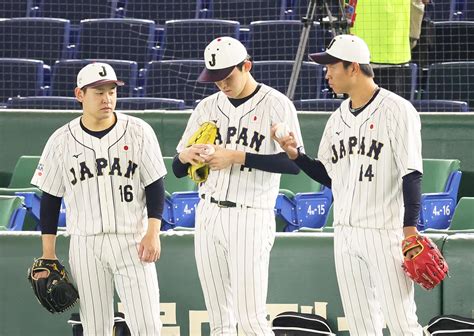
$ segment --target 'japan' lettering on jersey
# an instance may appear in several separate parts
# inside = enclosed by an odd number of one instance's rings
[[[165,175],[166,170],[156,136],[152,128],[140,119],[116,112],[117,122],[110,132],[100,139],[90,135],[82,129],[79,117],[58,129],[48,140],[31,183],[51,195],[65,198],[67,229],[70,234],[89,235],[100,233],[141,233],[147,226],[146,205],[144,188]]]
[[[177,151],[181,152],[185,147],[188,140],[201,124],[207,121],[216,122],[218,129],[216,144],[224,148],[258,154],[276,154],[282,151],[277,142],[271,139],[271,126],[276,123],[285,122],[294,133],[298,143],[303,144],[295,107],[288,98],[276,90],[262,84],[260,90],[250,99],[238,107],[234,107],[224,93],[218,92],[200,102],[191,116],[180,142],[177,147]],[[227,168],[211,172],[206,182],[200,185],[200,194],[205,194],[213,197],[218,200],[225,200],[256,208],[273,208],[279,188],[280,174],[267,172],[235,164]]]
[[[420,134],[421,126],[419,115],[415,108],[405,99],[385,89],[380,89],[379,95],[356,117],[349,111],[349,99],[344,101],[338,110],[333,113],[328,121],[319,147],[318,158],[324,165],[332,181],[332,190],[334,197],[334,224],[368,228],[391,229],[401,228],[403,224],[403,206],[402,177],[416,170],[422,173],[421,138]]]

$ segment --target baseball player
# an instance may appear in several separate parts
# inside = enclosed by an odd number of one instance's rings
[[[115,288],[122,302],[127,323],[133,335],[159,335],[161,330],[158,281],[154,262],[160,257],[160,244],[159,235],[164,197],[163,179],[166,171],[157,139],[152,128],[142,120],[114,112],[117,98],[116,87],[125,83],[118,80],[112,67],[104,63],[91,63],[80,70],[77,77],[76,99],[82,104],[83,114],[57,130],[48,140],[31,183],[42,190],[40,225],[42,231],[43,253],[42,258],[56,259],[55,244],[58,217],[61,199],[65,198],[67,230],[71,236],[69,255],[72,276],[77,285],[80,298],[80,315],[85,335],[111,335],[114,321],[113,301]]]
[[[178,178],[186,176],[189,165],[198,162],[207,162],[211,169],[207,180],[199,185],[200,201],[196,210],[195,253],[198,272],[210,321],[211,335],[237,335],[236,327],[246,335],[274,335],[267,320],[266,303],[270,251],[273,246],[275,231],[274,207],[279,188],[280,173],[298,174],[299,170],[271,137],[271,125],[284,122],[299,131],[299,125],[294,105],[280,92],[256,81],[250,73],[252,63],[244,46],[236,39],[229,37],[219,37],[211,42],[204,51],[205,67],[198,80],[202,82],[214,82],[220,91],[202,100],[192,114],[179,144],[173,164],[173,171]],[[213,121],[219,127],[213,154],[206,155],[201,145],[186,146],[188,140],[202,123]],[[299,132],[295,137],[302,143]]]
[[[413,282],[402,271],[403,255],[400,247],[403,236],[417,235],[416,225],[418,221],[420,207],[422,168],[420,122],[419,114],[408,101],[393,93],[377,86],[373,80],[374,74],[370,64],[370,52],[365,42],[356,36],[340,35],[333,39],[325,52],[309,55],[312,60],[327,67],[326,79],[335,93],[350,95],[329,118],[320,143],[317,159],[311,159],[299,150],[298,139],[291,134],[277,139],[288,155],[309,176],[332,189],[334,197],[334,247],[336,271],[341,298],[351,335],[381,335],[386,322],[392,335],[422,335],[422,329],[417,321]]]

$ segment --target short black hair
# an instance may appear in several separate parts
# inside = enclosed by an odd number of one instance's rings
[[[241,62],[235,66],[239,71],[242,71],[243,65],[244,65],[246,61],[248,61],[252,62],[252,57],[250,55],[246,55],[248,56]]]
[[[372,78],[374,77],[374,72],[372,66],[369,64],[359,64],[361,71],[365,76]],[[343,66],[346,70],[353,62],[346,61],[342,61],[343,65]]]

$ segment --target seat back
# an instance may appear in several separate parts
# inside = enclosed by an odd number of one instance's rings
[[[199,18],[199,11],[201,7],[201,0],[184,0],[176,1],[171,5],[166,1],[135,0],[129,0],[125,2],[124,11],[124,16],[127,18],[143,19],[152,20],[161,25],[165,24],[165,22],[171,20],[190,19]]]
[[[240,24],[235,21],[216,20],[206,19],[191,19],[187,20],[177,20],[167,21],[165,25],[165,30],[162,60],[175,60],[190,59],[203,60],[203,52],[207,45],[218,36],[229,36],[238,39]]]
[[[283,93],[286,94],[293,67],[294,61],[255,61],[253,67],[252,72],[254,77],[258,82],[262,82]],[[295,100],[320,98],[321,85],[323,76],[322,71],[324,66],[310,62],[302,62],[301,68],[294,95]]]
[[[413,100],[416,86],[417,72],[418,66],[412,63],[401,65],[395,65],[374,67],[374,73],[375,75],[374,80],[378,85],[399,95],[408,100]]]
[[[64,19],[38,18],[14,18],[0,21],[0,57],[6,58],[20,58],[41,60],[48,65],[52,65],[55,60],[62,59],[66,54],[67,46],[69,42],[70,26],[70,22]]]
[[[60,110],[81,110],[81,107],[76,98],[70,97],[63,97],[41,96],[34,96],[30,97],[17,97],[9,98],[7,102],[7,108],[14,109],[37,109]]]
[[[39,60],[15,59],[0,59],[0,86],[0,102],[6,102],[9,97],[24,96],[34,96],[41,95],[42,91],[44,77],[43,76],[43,62]]]
[[[75,0],[40,0],[39,11],[38,16],[53,18],[62,18],[70,20],[72,24],[77,24],[84,19],[108,18],[112,18],[114,17],[117,5],[117,0],[108,0],[104,1],[90,0],[83,0],[79,1]]]
[[[462,197],[459,201],[455,209],[450,228],[450,230],[463,230],[467,229],[474,230],[474,197]]]
[[[118,97],[127,97],[132,96],[137,85],[138,71],[138,63],[133,61],[97,59],[96,60],[88,59],[80,60],[72,59],[60,60],[55,63],[52,68],[52,72],[50,92],[52,96],[61,96],[74,97],[74,90],[76,86],[76,81],[77,75],[81,68],[90,63],[95,61],[108,63],[112,66],[118,78],[124,81],[125,85],[117,87],[117,93]]]
[[[192,191],[197,189],[196,185],[190,178],[186,177],[178,178],[174,175],[172,167],[173,157],[164,157],[164,162],[167,170],[167,174],[164,181],[165,186],[165,190],[170,193],[186,191]]]
[[[423,168],[422,189],[422,193],[435,193],[442,192],[446,191],[447,182],[449,177],[452,172],[460,170],[460,161],[455,159],[450,160],[442,159],[423,159]]]
[[[285,189],[290,191],[295,194],[302,192],[320,192],[322,185],[312,179],[303,172],[298,173],[297,175],[287,174],[282,174],[280,180],[280,189]]]
[[[286,0],[211,0],[209,8],[209,17],[216,19],[231,20],[239,21],[241,25],[249,25],[252,21],[271,20],[278,20],[283,18]]]
[[[445,21],[452,20],[453,18],[454,7],[457,0],[437,0],[432,2],[431,2],[425,6],[425,11],[427,17],[434,21]]]
[[[11,222],[12,216],[14,216],[17,211],[23,207],[22,198],[17,196],[0,196],[0,228],[9,228]]]
[[[28,17],[32,6],[32,0],[23,1],[13,0],[2,0],[0,4],[0,18]]]
[[[444,22],[434,22],[435,40],[433,45],[433,49],[431,53],[434,57],[433,61],[438,63],[443,62],[471,61],[474,53],[474,22],[466,21],[448,21]]]
[[[118,98],[117,101],[116,110],[141,110],[154,109],[177,110],[181,110],[185,108],[185,104],[184,100],[161,98],[130,97],[132,98]]]
[[[469,62],[452,62],[433,64],[429,67],[426,92],[423,99],[439,99],[465,101],[469,104],[470,110],[474,110],[474,61]]]
[[[418,112],[469,112],[469,107],[467,103],[468,102],[445,100],[415,100],[411,102]]]
[[[38,156],[21,156],[18,160],[14,168],[12,177],[9,184],[8,188],[26,188],[31,187],[31,180],[38,165],[40,157]]]
[[[462,20],[469,21],[474,21],[474,2],[470,0],[465,0],[464,2],[464,6],[462,10],[462,14],[461,16]]]
[[[204,67],[204,61],[200,60],[183,60],[179,61],[154,61],[147,64],[146,71],[144,89],[144,95],[147,97],[157,97],[177,99],[181,99],[185,101],[187,107],[192,107],[195,101],[206,97],[216,92],[218,88],[212,83],[198,83],[197,79],[199,75]]]
[[[333,112],[337,110],[340,106],[344,99],[306,99],[304,100],[297,100],[293,101],[295,106],[298,111],[320,111]]]
[[[134,61],[138,63],[140,67],[144,66],[146,62],[152,60],[156,26],[154,22],[150,20],[130,19],[88,19],[80,21],[79,37],[76,54],[77,59],[111,59]]]
[[[297,52],[303,27],[303,22],[295,20],[275,20],[273,21],[260,21],[252,22],[249,27],[249,36],[247,44],[247,51],[254,61],[283,60],[294,60]],[[322,33],[319,22],[315,22],[311,28],[305,49],[304,54],[308,54],[308,45],[313,53],[319,51],[325,46],[323,44]],[[274,42],[278,39],[278,43]]]

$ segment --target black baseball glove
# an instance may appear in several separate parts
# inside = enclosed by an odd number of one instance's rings
[[[67,272],[63,265],[58,260],[40,259],[35,260],[32,266],[28,270],[28,279],[39,302],[42,306],[52,313],[60,313],[70,308],[78,301],[79,297],[78,293],[75,287],[70,283]],[[44,278],[36,278],[35,274],[43,271],[48,272],[48,276]]]

